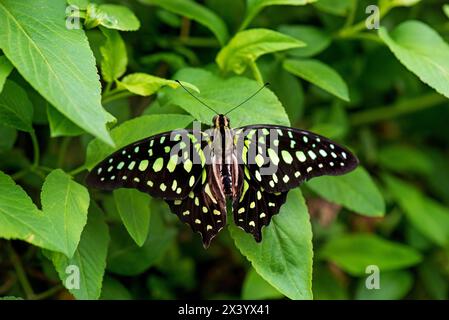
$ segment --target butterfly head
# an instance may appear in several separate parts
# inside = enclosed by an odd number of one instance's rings
[[[212,121],[215,128],[219,128],[224,127],[228,128],[230,123],[229,118],[222,114],[219,114],[214,116]]]

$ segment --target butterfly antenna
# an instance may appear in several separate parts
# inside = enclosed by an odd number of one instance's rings
[[[269,86],[271,84],[267,82],[268,83],[266,83],[254,93],[242,102],[224,114],[226,115],[228,114],[242,105],[251,99],[255,96],[263,89]]]
[[[218,114],[215,110],[210,107],[205,103],[202,101],[188,90],[179,80],[175,80],[181,87],[195,99],[203,105],[212,111],[216,114]]]

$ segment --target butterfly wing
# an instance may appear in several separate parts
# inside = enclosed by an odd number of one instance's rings
[[[240,127],[235,130],[234,141],[236,148],[237,158],[241,167],[244,180],[242,190],[233,200],[233,212],[235,223],[249,233],[253,234],[256,241],[260,242],[262,237],[261,232],[262,227],[269,224],[273,215],[277,214],[284,203],[289,190],[314,177],[325,175],[341,175],[354,169],[358,165],[358,160],[350,151],[328,139],[308,131],[281,126],[265,125]]]
[[[205,163],[204,155],[202,150],[201,133],[184,130],[168,132],[149,137],[124,147],[114,153],[98,164],[88,175],[86,181],[88,186],[106,190],[112,190],[118,188],[135,188],[152,196],[165,199],[183,199],[191,192],[200,179]]]

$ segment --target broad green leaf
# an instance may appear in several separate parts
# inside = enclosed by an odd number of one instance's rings
[[[1,57],[0,55],[0,93],[2,92],[3,88],[4,85],[7,78],[12,71],[14,67],[13,66],[6,57],[2,55]]]
[[[187,68],[181,70],[175,74],[174,78],[195,83],[198,87],[201,93],[198,97],[217,112],[216,113],[205,107],[184,91],[163,89],[159,101],[162,107],[172,105],[176,105],[182,108],[192,115],[195,119],[210,126],[213,116],[217,113],[225,113],[246,99],[252,93],[260,89],[260,85],[255,81],[242,77],[232,77],[224,79],[202,69]],[[229,114],[231,126],[238,127],[243,125],[268,123],[284,125],[290,125],[289,121],[284,109],[276,96],[267,88],[263,90],[237,110]]]
[[[312,234],[308,211],[300,190],[291,190],[287,198],[287,202],[282,207],[279,214],[275,216],[269,226],[262,229],[262,243],[256,243],[251,235],[232,224],[228,226],[232,237],[241,253],[251,262],[254,269],[261,276],[271,285],[290,299],[312,299],[312,258],[313,254],[312,247]]]
[[[89,4],[91,2],[88,0],[67,0],[67,4],[71,5],[76,6],[81,10],[85,10]]]
[[[348,88],[345,82],[335,70],[320,61],[311,59],[305,60],[298,60],[288,59],[284,61],[283,67],[289,72],[313,84],[345,101],[350,101],[349,97]]]
[[[330,35],[326,33],[321,29],[314,26],[308,25],[283,25],[278,28],[279,32],[286,34],[299,40],[305,43],[307,45],[304,47],[289,50],[288,53],[289,55],[297,57],[310,57],[318,54],[326,49],[331,43],[332,39]]]
[[[146,194],[133,189],[116,189],[113,193],[117,209],[126,228],[130,235],[138,246],[142,246],[145,242],[147,238],[150,222],[150,197]]]
[[[242,299],[249,300],[274,299],[279,299],[284,297],[282,294],[267,282],[252,268],[248,272],[244,281],[242,291]]]
[[[213,33],[220,43],[222,46],[227,42],[229,35],[225,22],[219,16],[209,9],[193,1],[183,0],[138,0],[142,3],[150,5],[156,5],[161,7],[166,10],[191,19],[207,27]]]
[[[118,79],[125,73],[128,62],[127,54],[125,44],[123,40],[118,31],[105,28],[100,28],[102,32],[106,38],[104,45],[100,48],[101,56],[102,54],[101,68],[103,79],[107,82],[112,82]]]
[[[147,137],[160,133],[177,129],[184,128],[193,121],[193,117],[186,115],[146,115],[125,122],[111,131],[111,134],[116,144],[116,149],[110,146],[97,139],[94,140],[89,143],[87,149],[86,162],[86,166],[89,170],[97,163],[116,150],[129,144]]]
[[[320,10],[327,13],[333,14],[339,16],[346,16],[348,12],[352,6],[354,2],[354,0],[337,0],[339,1],[331,0],[318,0],[318,1],[314,3],[314,6]]]
[[[314,263],[313,278],[313,294],[314,300],[346,300],[349,298],[346,286],[342,282],[335,273],[331,272],[329,267]]]
[[[85,131],[75,124],[56,109],[50,105],[47,105],[47,116],[50,128],[50,137],[71,136],[77,136],[82,134]]]
[[[128,290],[122,283],[115,279],[111,277],[107,276],[106,275],[103,281],[101,295],[100,299],[103,300],[130,300],[133,298]]]
[[[183,56],[176,53],[170,52],[159,52],[150,55],[144,56],[141,60],[143,64],[153,67],[155,67],[162,62],[170,66],[172,70],[176,71],[187,66],[187,64]]]
[[[359,276],[365,275],[366,268],[371,265],[376,265],[379,269],[381,273],[388,271],[402,269],[418,264],[422,258],[418,252],[410,247],[395,242],[389,241],[372,234],[347,234],[330,240],[322,247],[318,253],[319,258],[332,261],[345,271],[352,275]]]
[[[363,277],[360,279],[356,289],[355,298],[359,300],[398,300],[404,298],[413,286],[413,276],[410,272],[403,270],[399,271],[382,272],[380,275],[380,288],[376,289],[367,289],[366,284],[366,277]]]
[[[89,4],[87,7],[85,24],[87,28],[92,28],[100,25],[109,29],[114,29],[122,31],[134,31],[140,29],[140,22],[131,10],[125,6],[113,4],[103,4],[99,5],[93,4]]]
[[[449,46],[437,32],[427,25],[418,21],[406,21],[401,24],[390,33],[384,28],[379,29],[379,35],[402,64],[408,69],[419,77],[421,81],[427,84],[443,95],[449,98],[449,86],[447,85],[449,81]]]
[[[61,169],[56,169],[47,176],[43,185],[41,195],[42,209],[46,217],[48,217],[52,231],[54,237],[58,238],[63,253],[71,259],[78,245],[82,232],[87,220],[87,214],[90,200],[88,191],[85,187],[72,180],[71,176],[65,173]]]
[[[247,27],[253,19],[264,7],[276,5],[288,5],[295,6],[306,5],[306,4],[315,2],[318,0],[246,0],[247,5],[246,16],[240,28],[241,30]]]
[[[401,173],[416,173],[425,175],[432,174],[432,170],[433,164],[430,158],[426,157],[428,156],[420,150],[408,146],[398,145],[383,147],[379,152],[378,159],[381,166],[390,170]]]
[[[408,7],[413,6],[420,2],[422,0],[380,0],[379,3],[380,10],[385,11],[385,12],[395,7]]]
[[[11,127],[0,124],[0,137],[2,137],[0,140],[0,153],[11,149],[15,143],[15,142],[17,138],[17,130]]]
[[[55,267],[62,282],[75,297],[80,300],[87,300],[98,299],[101,293],[103,278],[106,266],[106,260],[109,240],[109,234],[108,227],[101,211],[97,205],[93,204],[89,210],[89,218],[86,226],[82,234],[79,245],[73,257],[69,259],[61,253],[51,253],[51,259]],[[74,276],[79,275],[79,288],[73,287],[74,283]]]
[[[304,43],[291,37],[278,32],[267,29],[258,28],[239,32],[232,38],[226,46],[221,49],[216,58],[216,61],[220,68],[226,72],[232,71],[238,74],[242,74],[246,69],[248,65],[256,61],[257,58],[265,54],[305,46]]]
[[[25,91],[13,81],[7,80],[4,86],[3,90],[0,94],[0,123],[4,125],[24,131],[33,131],[32,123],[33,115],[33,107]]]
[[[443,11],[448,18],[449,18],[449,4],[445,4],[444,6],[443,4]]]
[[[118,83],[118,87],[129,91],[133,93],[138,95],[147,96],[151,95],[155,93],[163,87],[168,86],[173,89],[180,88],[180,85],[175,81],[166,79],[143,73],[133,73],[125,77]],[[199,89],[191,83],[183,82],[181,83],[187,88],[189,88],[199,93]]]
[[[449,242],[449,209],[435,201],[427,197],[415,187],[409,184],[391,176],[385,176],[384,180],[389,190],[402,209],[413,226],[420,232],[429,239],[441,246],[446,246]]]
[[[54,1],[40,0],[21,2],[10,0],[0,1],[0,30],[9,30],[0,34],[0,47],[11,62],[28,82],[59,111],[72,121],[88,132],[108,143],[113,144],[106,127],[106,123],[112,121],[113,117],[104,110],[101,105],[100,84],[93,55],[83,30],[67,30],[65,23],[65,11],[66,5],[64,1]]]
[[[108,253],[108,260],[107,269],[112,272],[117,274],[131,276],[140,274],[156,263],[168,249],[174,239],[176,232],[173,228],[166,226],[161,216],[171,214],[167,205],[153,199],[151,205],[151,223],[146,241],[142,247],[138,247],[135,243],[129,236],[125,229],[120,226],[115,226],[111,228],[111,241]]]
[[[0,171],[0,238],[9,239],[19,239],[40,247],[52,250],[60,250],[59,238],[55,237],[52,229],[49,223],[49,219],[35,206],[31,199],[22,188],[13,181],[11,177]]]
[[[307,186],[322,197],[328,200],[342,205],[362,215],[373,217],[380,217],[384,215],[385,211],[385,204],[382,195],[364,168],[360,167],[349,173],[341,176],[324,176],[313,179],[307,182]]]

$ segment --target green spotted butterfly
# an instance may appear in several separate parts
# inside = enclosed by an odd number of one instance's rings
[[[284,203],[289,190],[314,177],[325,175],[340,175],[353,170],[358,164],[358,160],[350,151],[326,138],[308,131],[276,125],[254,125],[231,129],[229,117],[219,113],[213,119],[213,127],[208,130],[179,130],[158,134],[133,143],[117,151],[98,164],[87,176],[88,186],[106,190],[121,188],[135,188],[152,196],[164,199],[179,219],[201,234],[204,247],[208,247],[212,239],[226,224],[227,213],[226,200],[231,199],[234,220],[237,226],[252,234],[257,242],[262,241],[262,227],[269,225],[273,215],[277,214]]]

